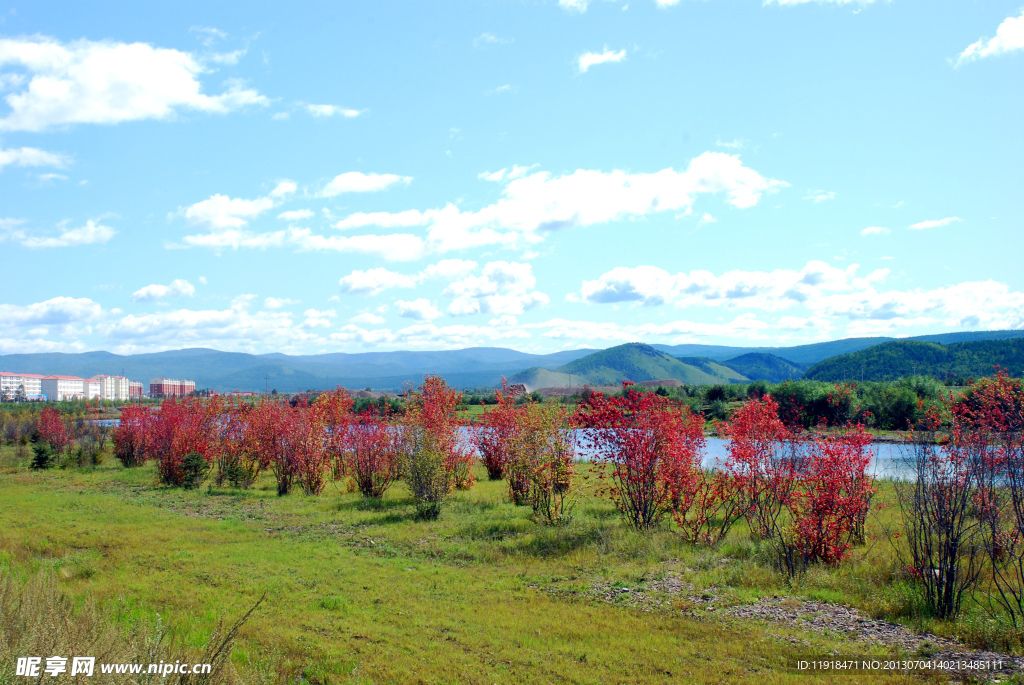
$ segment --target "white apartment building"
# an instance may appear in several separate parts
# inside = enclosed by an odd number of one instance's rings
[[[95,379],[83,379],[83,384],[84,398],[87,400],[102,398],[102,382]]]
[[[95,380],[101,382],[101,391],[100,396],[105,400],[111,400],[126,401],[130,399],[131,395],[131,381],[123,376],[115,376],[100,374],[93,376],[91,380]]]
[[[74,399],[84,399],[86,394],[85,380],[79,377],[59,375],[44,376],[41,381],[42,393],[46,395],[50,401],[60,401]],[[99,391],[99,382],[94,382],[97,395]]]
[[[40,395],[42,393],[41,386],[42,375],[6,372],[0,372],[0,396],[8,399],[12,399],[20,394],[22,388],[26,396]]]

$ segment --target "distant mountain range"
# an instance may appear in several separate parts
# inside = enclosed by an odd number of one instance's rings
[[[122,374],[145,383],[158,376],[196,380],[197,387],[220,391],[276,389],[282,393],[336,387],[399,390],[406,382],[419,383],[427,373],[441,374],[452,386],[464,389],[496,386],[502,377],[515,378],[533,388],[554,386],[613,385],[626,378],[636,381],[674,378],[690,384],[742,382],[761,379],[775,382],[801,376],[832,379],[857,378],[877,358],[878,376],[912,373],[915,363],[923,364],[919,370],[943,377],[947,372],[977,376],[991,373],[992,362],[1013,370],[1021,367],[1019,353],[1013,345],[1004,346],[1006,353],[955,347],[961,344],[1024,338],[1024,330],[950,333],[898,340],[882,337],[848,339],[782,348],[703,345],[648,345],[632,343],[603,350],[582,349],[537,355],[504,348],[484,347],[442,351],[410,351],[301,355],[236,353],[197,348],[145,354],[118,355],[107,352],[18,354],[0,355],[0,371],[87,376],[98,374]],[[934,356],[934,366],[924,366],[924,348]],[[905,343],[934,344],[923,348],[901,346]],[[876,351],[864,357],[843,358],[872,350]],[[898,356],[892,349],[905,349]],[[938,350],[947,349],[942,358]]]
[[[502,376],[510,376],[528,367],[557,367],[594,351],[587,348],[544,355],[529,354],[510,349],[481,347],[462,350],[423,352],[379,352],[348,354],[340,353],[295,356],[276,353],[263,355],[223,352],[202,348],[195,348],[147,354],[119,355],[106,352],[17,354],[0,356],[0,371],[88,376],[99,374],[124,375],[147,384],[153,376],[196,380],[197,387],[222,391],[262,391],[268,388],[284,392],[331,388],[340,385],[351,388],[371,387],[376,390],[400,390],[405,382],[419,383],[427,373],[443,375],[449,383],[460,388],[492,387],[500,383]]]

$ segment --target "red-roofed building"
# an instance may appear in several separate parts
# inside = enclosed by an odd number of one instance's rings
[[[62,375],[52,375],[41,378],[41,392],[46,395],[50,401],[62,401],[72,399],[85,399],[86,393],[85,380],[79,377]]]
[[[161,378],[153,378],[150,382],[150,397],[157,398],[168,398],[185,397],[195,392],[195,382],[190,380],[185,380]]]

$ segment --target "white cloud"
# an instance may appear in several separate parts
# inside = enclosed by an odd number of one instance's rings
[[[50,152],[30,147],[20,147],[22,148],[0,149],[0,172],[6,166],[11,165],[25,167],[37,167],[41,166],[63,168],[71,163],[70,157],[63,154]]]
[[[237,81],[229,82],[226,90],[218,95],[203,94],[199,76],[207,71],[201,60],[189,53],[138,43],[79,40],[63,43],[53,37],[0,38],[0,68],[18,67],[30,74],[29,81],[4,97],[10,111],[0,122],[0,131],[39,131],[58,126],[81,123],[107,124],[148,119],[171,119],[183,110],[225,114],[245,106],[269,104],[266,97]]]
[[[1024,9],[1019,16],[1006,18],[997,29],[995,37],[991,38],[983,38],[970,45],[960,54],[956,63],[958,65],[984,58],[1001,55],[1018,50],[1024,50]]]
[[[355,213],[334,224],[338,228],[425,226],[426,239],[410,234],[365,235],[347,237],[318,235],[307,229],[254,233],[242,230],[249,220],[273,207],[272,197],[235,201],[221,195],[182,211],[195,223],[202,223],[211,229],[210,234],[184,236],[183,245],[219,249],[293,247],[300,250],[353,252],[376,255],[389,260],[409,261],[425,255],[492,245],[520,248],[543,241],[546,233],[567,228],[600,224],[667,211],[690,213],[698,195],[724,193],[729,204],[740,209],[756,206],[762,196],[788,186],[785,182],[766,178],[741,162],[739,156],[708,151],[691,160],[686,170],[665,169],[651,173],[606,172],[581,169],[558,177],[542,171],[530,173],[523,166],[497,172],[505,185],[498,201],[475,211],[464,211],[451,203],[440,209]],[[338,177],[338,187],[354,190],[373,190],[410,179],[391,175],[367,175],[355,173]]]
[[[61,228],[59,235],[46,237],[26,235],[22,232],[11,235],[23,246],[34,249],[68,247],[104,243],[108,242],[117,232],[112,228],[88,219],[85,225],[79,228]]]
[[[381,191],[397,184],[403,184],[407,185],[412,181],[412,177],[405,177],[392,174],[385,174],[354,172],[346,172],[337,176],[329,182],[319,194],[322,197],[332,197],[343,193],[362,192],[372,192]]]
[[[282,212],[278,215],[278,218],[287,221],[299,221],[310,218],[314,215],[314,211],[307,209],[301,209],[299,210],[293,210]]]
[[[264,299],[264,309],[280,309],[290,305],[296,304],[300,301],[287,298],[282,298],[268,297]]]
[[[195,288],[189,281],[182,279],[176,279],[168,285],[154,284],[142,288],[133,293],[132,300],[136,302],[145,301],[150,301],[172,297],[189,296],[193,296],[195,292]]]
[[[349,319],[354,323],[361,324],[379,325],[385,323],[385,318],[369,312],[365,312]]]
[[[359,116],[363,112],[354,109],[341,107],[336,105],[320,104],[307,104],[303,106],[309,114],[319,118],[328,117],[340,116],[344,118],[354,118]]]
[[[513,42],[513,39],[508,39],[500,37],[495,34],[488,32],[484,32],[473,40],[474,47],[479,47],[483,46],[509,44]]]
[[[793,6],[815,2],[819,4],[824,4],[847,5],[851,4],[866,5],[871,4],[876,0],[763,0],[763,5],[767,5],[776,4],[782,6]]]
[[[559,6],[567,10],[583,13],[587,10],[590,0],[558,0]]]
[[[356,270],[339,280],[342,292],[351,294],[374,295],[392,288],[415,288],[419,280],[414,276],[410,276],[394,272],[384,268],[379,267],[367,270]]]
[[[867,236],[868,235],[887,234],[891,232],[887,227],[872,226],[866,228],[861,231],[861,235]]]
[[[449,314],[458,315],[490,314],[505,315],[519,315],[526,311],[549,302],[548,296],[543,293],[532,290],[536,284],[531,264],[497,261],[485,264],[480,276],[467,276],[450,284],[442,294],[454,298],[448,309]]]
[[[744,146],[744,141],[738,138],[731,141],[721,141],[720,139],[716,140],[716,146],[736,150],[741,150]]]
[[[375,226],[383,228],[391,228],[420,226],[426,224],[429,219],[424,213],[414,209],[395,213],[385,212],[366,213],[362,212],[355,213],[336,223],[334,227],[343,230],[368,226]]]
[[[391,288],[414,288],[425,280],[431,279],[454,280],[474,270],[477,266],[476,262],[449,258],[427,266],[419,273],[412,275],[397,273],[381,267],[368,270],[356,270],[339,280],[342,292],[351,294],[374,295]]]
[[[709,213],[704,213],[699,221],[699,225],[704,225],[718,222],[717,219]]]
[[[805,199],[810,200],[816,203],[820,203],[834,199],[837,194],[833,191],[827,191],[813,190],[807,192],[804,197]]]
[[[993,328],[1016,328],[1024,326],[1024,293],[1011,291],[1008,286],[994,281],[961,283],[930,290],[885,290],[881,288],[889,273],[888,269],[878,269],[863,277],[856,276],[857,264],[843,270],[812,260],[800,271],[780,269],[771,272],[731,271],[717,276],[704,270],[673,274],[654,266],[618,267],[591,281],[584,281],[580,292],[567,299],[595,303],[633,302],[655,306],[669,303],[681,308],[706,307],[739,308],[767,312],[801,308],[810,312],[815,319],[828,320],[844,317],[851,321],[866,320],[892,321],[888,328],[940,323],[947,327]]]
[[[244,227],[252,220],[279,205],[284,198],[295,192],[297,186],[294,182],[286,180],[280,182],[268,195],[251,200],[235,198],[220,194],[216,194],[207,199],[178,210],[190,224],[203,226],[214,231]]]
[[[305,317],[302,325],[307,328],[325,328],[332,325],[331,320],[338,316],[334,310],[325,310],[321,311],[312,308],[305,311],[303,315]]]
[[[410,301],[396,300],[395,305],[398,310],[398,316],[420,320],[428,320],[436,318],[441,315],[439,310],[425,298],[420,298]]]
[[[24,306],[8,304],[0,304],[0,329],[51,327],[85,323],[99,319],[103,316],[102,308],[98,303],[86,298],[56,297],[45,301]]]
[[[943,227],[957,222],[961,222],[963,220],[958,217],[949,217],[937,220],[926,220],[909,226],[909,229],[914,230],[931,229],[929,228]]]
[[[483,172],[477,175],[479,179],[495,182],[509,181],[524,177],[533,169],[539,165],[537,163],[529,166],[523,166],[515,165],[510,168],[503,168],[495,172]]]
[[[586,52],[580,55],[577,59],[577,68],[580,73],[585,73],[593,66],[608,63],[616,63],[621,62],[626,59],[626,50],[613,51],[609,49],[605,49],[603,53]]]
[[[281,352],[316,339],[296,326],[289,312],[261,310],[255,313],[249,312],[253,296],[242,296],[234,299],[230,308],[223,310],[192,310],[184,309],[141,315],[126,315],[117,320],[99,326],[99,331],[114,347],[115,351],[126,353],[193,346],[256,351],[262,348]]]

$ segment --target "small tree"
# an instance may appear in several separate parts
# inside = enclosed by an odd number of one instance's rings
[[[141,406],[127,406],[122,408],[119,425],[113,429],[114,455],[126,468],[133,468],[143,465],[148,458],[147,443],[151,419],[149,411]]]
[[[502,377],[502,389],[495,391],[496,402],[493,409],[486,410],[482,419],[482,424],[475,434],[475,443],[482,462],[487,471],[490,480],[500,480],[505,476],[505,472],[511,456],[511,447],[515,440],[519,417],[522,412],[515,406],[515,396],[509,392],[506,380]]]
[[[440,376],[427,376],[417,393],[410,398],[408,408],[402,422],[404,469],[405,480],[415,499],[418,513],[422,518],[433,519],[438,518],[444,500],[455,487],[470,487],[473,478],[470,468],[474,455],[460,445],[458,433],[459,422],[454,413],[461,397],[460,393],[450,389]]]
[[[677,499],[681,483],[691,473],[698,444],[693,441],[689,421],[678,407],[665,398],[652,393],[638,393],[627,380],[621,396],[611,397],[595,392],[579,405],[575,417],[576,424],[584,429],[581,442],[593,452],[595,462],[603,467],[600,478],[611,482],[603,489],[620,510],[629,525],[641,530],[653,528],[672,509]]]
[[[954,414],[951,436],[947,439],[937,433],[940,423],[938,412],[932,409],[903,446],[904,458],[909,462],[913,475],[911,481],[897,481],[895,486],[902,519],[906,548],[897,545],[897,552],[906,567],[922,588],[926,605],[935,616],[942,619],[954,617],[959,613],[964,596],[976,586],[983,567],[985,550],[983,521],[977,514],[976,504],[983,495],[980,478],[989,449],[985,435],[972,430],[969,422]],[[946,403],[948,407],[955,406],[951,398]]]
[[[570,431],[565,409],[556,405],[530,402],[519,415],[518,427],[514,432],[515,445],[513,451],[517,458],[510,464],[511,473],[523,473],[529,501],[536,516],[546,523],[560,523],[568,518],[572,506],[575,444]]]
[[[402,437],[399,429],[391,425],[386,416],[379,416],[369,412],[359,417],[358,421],[350,427],[350,458],[349,470],[352,474],[361,493],[366,497],[381,498],[394,481],[401,475]]]
[[[763,539],[778,538],[788,523],[784,516],[794,485],[797,467],[801,457],[801,446],[797,434],[786,427],[779,416],[779,406],[770,395],[757,399],[751,399],[733,414],[731,423],[720,425],[719,432],[730,439],[724,470],[732,480],[742,501],[742,510],[752,531]]]

